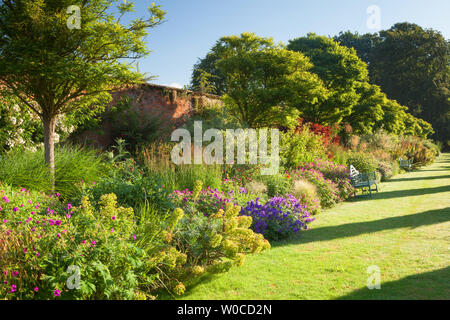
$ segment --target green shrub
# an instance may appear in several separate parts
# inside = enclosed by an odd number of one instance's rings
[[[279,196],[283,196],[289,193],[291,188],[291,184],[290,179],[288,179],[286,175],[278,173],[279,174],[262,176],[258,177],[258,179],[264,182],[267,187],[267,192],[269,197]]]
[[[60,146],[55,149],[55,192],[60,193],[66,199],[70,199],[76,196],[79,192],[80,182],[91,184],[107,174],[110,168],[101,156],[96,151],[80,147],[70,146]],[[18,149],[8,152],[0,161],[0,181],[13,186],[21,187],[51,193],[52,189],[49,170],[44,160],[44,151],[41,147],[36,152]]]
[[[322,139],[319,135],[316,135],[308,130],[303,130],[299,132],[290,131],[285,133],[280,134],[280,157],[281,165],[287,168],[293,168],[305,163],[310,162],[316,159],[323,159],[327,158],[326,151]]]
[[[347,160],[347,165],[353,165],[358,171],[366,173],[375,171],[377,168],[377,162],[373,155],[369,153],[359,152],[352,152],[349,156]]]
[[[101,180],[94,185],[88,188],[83,192],[96,204],[103,194],[112,193],[116,195],[120,205],[127,207],[137,208],[146,202],[163,212],[174,208],[168,197],[170,192],[165,188],[163,188],[161,179],[156,175],[145,175],[139,173],[129,176],[119,175],[115,175]]]

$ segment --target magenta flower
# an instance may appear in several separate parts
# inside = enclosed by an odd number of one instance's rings
[[[3,196],[3,198],[1,198],[5,201],[3,202],[9,203],[10,201],[7,196]]]
[[[53,295],[54,293],[55,298],[56,297],[60,296],[61,292],[60,290],[54,290]]]
[[[115,220],[117,218],[114,216],[113,215],[112,220]]]
[[[3,223],[7,223],[7,220],[5,219],[4,218]]]
[[[40,253],[38,251],[36,254],[36,257],[39,257],[40,255]]]
[[[134,240],[136,240],[136,234],[134,234],[133,237]]]
[[[69,202],[67,205],[67,210],[69,211],[72,207],[72,206]]]
[[[112,235],[113,232],[114,230],[112,227],[110,231]]]
[[[13,293],[17,291],[17,286],[14,284],[12,284],[11,287],[11,291],[9,292]]]
[[[14,213],[15,212],[19,211],[19,208],[15,207],[13,209]]]
[[[13,278],[14,277],[19,275],[19,272],[17,271],[13,271],[12,274]]]
[[[93,245],[96,245],[96,241],[94,239],[92,242]]]
[[[36,286],[34,289],[35,292],[38,292],[39,290],[38,286],[37,288]]]

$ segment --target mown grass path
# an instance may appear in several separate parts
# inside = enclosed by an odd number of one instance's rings
[[[189,290],[183,299],[450,299],[450,154],[442,154],[434,164],[416,171],[396,176],[390,182],[382,183],[380,192],[374,195],[373,200],[362,198],[347,202],[323,213],[311,224],[311,228],[298,239],[274,244],[269,251],[248,257],[243,267],[235,268],[225,274],[214,276],[201,282]],[[377,265],[381,271],[381,290],[368,290],[367,285],[367,267]]]

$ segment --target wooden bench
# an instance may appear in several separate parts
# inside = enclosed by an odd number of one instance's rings
[[[409,170],[413,169],[412,168],[412,160],[405,160],[401,158],[399,158],[399,166],[404,169]]]
[[[350,165],[350,176],[351,184],[352,184],[354,188],[358,189],[359,187],[364,192],[364,188],[368,188],[369,193],[371,198],[372,198],[372,184],[373,186],[374,184],[375,188],[374,190],[378,192],[378,188],[376,176],[376,171],[368,173],[360,173],[354,166]],[[355,194],[353,195],[356,195],[356,191]]]

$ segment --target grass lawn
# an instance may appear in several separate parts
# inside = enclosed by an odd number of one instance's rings
[[[442,154],[434,164],[420,170],[396,176],[389,182],[381,184],[380,192],[374,195],[373,199],[359,198],[342,204],[319,215],[317,220],[311,224],[311,229],[303,233],[299,239],[273,244],[272,250],[248,257],[244,265],[227,273],[210,277],[192,287],[182,299],[450,299],[450,154]],[[372,265],[378,266],[381,271],[381,290],[369,290],[366,286],[368,275],[365,270]]]

